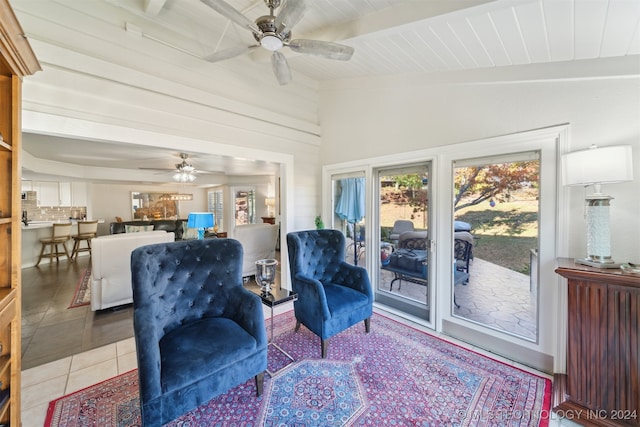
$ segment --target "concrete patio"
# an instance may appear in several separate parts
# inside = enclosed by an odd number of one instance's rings
[[[530,339],[536,339],[537,324],[536,320],[537,306],[537,298],[535,286],[530,292],[530,277],[481,259],[476,258],[472,262],[470,269],[470,277],[468,285],[458,285],[455,289],[456,301],[460,308],[454,308],[454,314],[474,322],[480,323],[492,328]],[[416,283],[402,281],[400,287],[397,280],[393,286],[391,293],[405,297],[426,304],[427,287]],[[379,289],[383,291],[389,291],[391,282],[394,276],[391,272],[381,270]],[[346,257],[349,262],[353,262],[353,255]]]

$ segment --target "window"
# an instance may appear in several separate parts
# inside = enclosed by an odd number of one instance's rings
[[[240,189],[235,191],[235,225],[253,224],[256,223],[256,193],[255,189]]]
[[[223,191],[221,189],[208,192],[208,211],[214,214],[215,225],[222,229],[224,224],[224,212]]]

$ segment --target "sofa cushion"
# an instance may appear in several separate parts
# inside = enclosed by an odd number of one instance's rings
[[[128,232],[139,232],[160,230],[174,233],[175,240],[183,240],[183,223],[186,224],[186,220],[180,219],[162,219],[164,220],[142,221],[136,221],[114,222],[110,223],[110,235],[121,234]]]
[[[127,225],[129,224],[125,225],[125,233],[154,231],[154,226],[152,225],[139,225],[141,226],[135,225]]]

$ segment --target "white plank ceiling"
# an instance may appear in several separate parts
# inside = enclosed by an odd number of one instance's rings
[[[423,73],[605,58],[640,54],[640,1],[635,0],[387,0],[307,0],[307,12],[293,30],[294,38],[306,38],[337,42],[355,47],[355,54],[350,62],[333,61],[306,55],[297,55],[284,49],[294,73],[302,73],[316,80],[324,80],[405,73]],[[224,47],[255,44],[250,32],[233,24],[200,2],[192,0],[148,0],[137,2],[126,0],[108,0],[109,4],[121,9],[119,18],[138,26],[142,33],[198,55],[204,56]],[[228,0],[227,2],[252,20],[269,12],[262,0]],[[70,8],[88,2],[67,1]],[[83,12],[91,13],[92,8],[87,4]]]
[[[441,75],[458,71],[505,70],[516,67],[541,67],[575,62],[577,67],[624,57],[631,61],[640,59],[640,0],[307,0],[306,14],[293,29],[293,37],[336,42],[354,47],[355,55],[347,62],[296,54],[287,48],[282,49],[292,70],[293,77],[322,81],[396,75]],[[99,37],[101,46],[122,47],[124,43],[135,43],[136,36],[160,48],[144,55],[157,55],[159,64],[170,59],[166,52],[175,52],[177,58],[185,52],[200,59],[220,49],[256,44],[251,32],[234,24],[198,0],[9,0],[17,13],[45,26],[58,29],[58,35],[31,34],[28,26],[24,28],[27,36],[53,43],[70,43],[67,33],[59,29],[69,27],[87,36],[83,46]],[[113,158],[91,144],[85,144],[87,152],[78,162],[82,164],[109,167],[108,161],[124,166],[129,161],[141,166],[145,155],[149,165],[164,157],[163,167],[172,168],[177,153],[159,152],[150,157],[148,150],[138,153],[126,150],[128,158]],[[72,141],[45,139],[35,136],[25,139],[25,146],[42,158],[70,162],[68,158],[56,158],[56,153],[70,152],[70,146],[79,154]],[[268,52],[255,48],[251,53],[224,61],[225,67],[240,69],[247,66],[262,70],[260,74],[272,78]],[[227,164],[226,174],[274,173],[275,165],[258,165],[253,162],[240,163],[233,169],[231,159],[196,159],[205,162],[215,171]],[[226,0],[229,4],[252,20],[269,12],[263,0]],[[100,30],[99,36],[94,35],[97,26]]]
[[[640,0],[311,0],[307,0],[307,9],[303,18],[293,29],[293,37],[337,42],[355,47],[355,53],[350,62],[335,61],[298,54],[283,48],[294,74],[302,73],[318,81],[336,79],[386,75],[402,73],[423,73],[605,58],[640,54]],[[256,44],[251,32],[234,24],[198,0],[50,0],[58,6],[67,8],[70,15],[87,16],[104,21],[116,31],[127,31],[203,58],[219,49]],[[225,0],[252,20],[269,12],[263,0]],[[43,0],[12,0],[18,10],[36,14]],[[265,69],[269,70],[266,52],[251,53],[254,60],[264,62]]]

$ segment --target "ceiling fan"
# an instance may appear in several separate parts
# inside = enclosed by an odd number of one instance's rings
[[[175,164],[176,168],[175,173],[173,176],[173,179],[178,182],[193,182],[196,178],[196,172],[194,167],[189,163],[187,163],[188,155],[187,153],[180,153],[180,157],[183,162]]]
[[[180,163],[176,163],[174,169],[152,168],[141,167],[140,169],[164,171],[162,173],[173,172],[173,180],[178,182],[185,183],[194,182],[198,173],[211,174],[219,174],[223,172],[219,171],[208,171],[196,170],[194,166],[188,161],[189,157],[187,153],[182,152],[177,155],[182,160]]]
[[[200,0],[205,4],[237,24],[250,30],[258,44],[247,47],[243,46],[222,50],[204,58],[208,61],[214,62],[234,57],[260,46],[272,52],[271,61],[274,74],[281,85],[287,85],[291,80],[291,73],[286,58],[280,51],[283,47],[288,47],[295,52],[313,55],[336,60],[349,60],[352,56],[354,51],[352,47],[325,41],[301,39],[291,39],[291,28],[303,17],[306,7],[305,0],[286,0],[276,17],[273,10],[279,8],[282,0],[264,0],[270,11],[269,15],[262,16],[252,21],[223,0]]]

